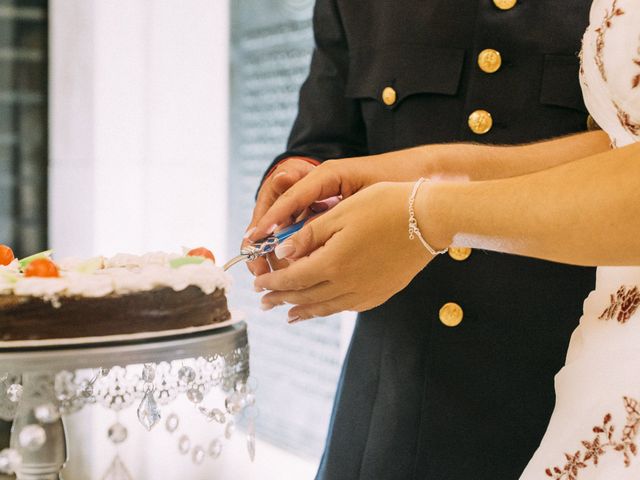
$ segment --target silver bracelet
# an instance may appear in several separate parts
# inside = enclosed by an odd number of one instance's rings
[[[408,225],[409,239],[412,240],[417,237],[428,252],[433,256],[446,253],[448,249],[444,249],[439,251],[435,250],[432,246],[427,243],[421,233],[416,220],[414,206],[415,198],[419,188],[426,180],[425,178],[420,178],[415,184],[409,199],[409,223]]]

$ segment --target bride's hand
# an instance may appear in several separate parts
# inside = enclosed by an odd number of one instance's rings
[[[406,286],[433,258],[417,239],[410,240],[408,234],[408,201],[414,183],[378,183],[345,200],[326,213],[308,223],[303,229],[277,248],[276,255],[293,261],[288,268],[258,276],[255,281],[256,289],[272,290],[262,298],[263,308],[267,309],[285,303],[294,304],[289,313],[289,321],[293,322],[319,316],[325,316],[344,310],[364,311],[380,305]]]

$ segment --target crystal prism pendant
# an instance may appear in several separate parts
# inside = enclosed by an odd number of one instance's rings
[[[116,455],[104,476],[103,475],[102,480],[134,480],[123,463],[117,455]]]
[[[255,440],[256,442],[255,433],[255,419],[250,419],[248,423],[247,434],[247,449],[251,462],[254,462],[255,458]]]
[[[149,431],[160,421],[161,417],[160,411],[153,394],[153,391],[147,391],[145,394],[138,408],[137,413],[140,423]]]

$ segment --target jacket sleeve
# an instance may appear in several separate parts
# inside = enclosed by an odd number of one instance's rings
[[[314,11],[313,24],[315,43],[309,74],[302,86],[299,94],[298,113],[288,140],[286,151],[277,157],[265,171],[269,172],[279,161],[292,156],[303,156],[322,161],[328,159],[367,155],[366,133],[357,99],[346,98],[345,92],[349,65],[349,55],[347,42],[336,0],[317,0]]]

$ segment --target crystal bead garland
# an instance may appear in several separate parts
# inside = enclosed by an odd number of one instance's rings
[[[235,423],[233,420],[229,420],[226,425],[224,431],[224,436],[227,440],[231,439],[232,436],[235,431]]]
[[[50,402],[38,406],[34,408],[34,415],[38,421],[42,424],[47,424],[52,423],[56,421],[60,418],[60,412],[57,406]]]
[[[25,449],[31,451],[37,451],[46,443],[46,432],[42,426],[35,424],[24,426],[18,436],[20,446]]]
[[[189,385],[195,380],[196,376],[195,370],[189,366],[182,366],[178,372],[178,378],[181,383],[185,385]]]
[[[218,408],[208,409],[200,405],[199,410],[210,422],[214,420],[218,423],[223,424],[226,422],[226,417],[224,413]]]
[[[191,442],[188,436],[187,435],[183,435],[179,438],[178,443],[178,448],[181,454],[187,454],[189,451],[191,447]]]
[[[14,449],[7,448],[0,451],[0,474],[4,474],[11,475],[19,468],[22,462],[22,458],[20,454]]]
[[[125,426],[120,422],[119,417],[120,416],[116,411],[116,421],[111,425],[107,431],[107,436],[116,448],[116,454],[104,475],[102,476],[102,480],[133,480],[129,471],[120,457],[117,450],[127,439],[129,432]]]
[[[103,475],[102,480],[134,480],[124,464],[121,460],[117,454],[113,460],[104,476]]]
[[[15,398],[14,393],[15,387],[11,390],[12,385],[19,385],[21,393],[22,389],[21,380],[20,376],[0,372],[0,419],[7,421],[11,421],[15,415],[18,406],[18,402],[13,401]]]
[[[199,465],[203,463],[205,459],[206,454],[204,449],[200,446],[195,446],[192,450],[191,455],[192,453],[192,460],[194,464]]]
[[[33,415],[37,423],[25,426],[19,434],[20,447],[37,451],[47,441],[45,427],[59,420],[61,416],[80,411],[84,406],[98,403],[115,412],[136,404],[138,420],[149,431],[163,419],[161,408],[182,395],[188,398],[196,411],[214,425],[219,425],[220,432],[202,442],[194,442],[187,433],[179,433],[180,419],[176,414],[169,414],[164,421],[165,430],[177,440],[179,449],[195,464],[203,464],[207,459],[214,460],[220,456],[225,441],[231,437],[235,429],[235,415],[245,417],[243,412],[255,403],[255,384],[248,376],[249,345],[245,345],[226,354],[153,363],[58,372],[54,377],[54,398],[43,398],[42,403],[33,405]],[[17,407],[21,404],[23,389],[21,376],[0,373],[0,418],[10,421],[14,418]],[[116,456],[102,480],[131,479],[120,458]],[[6,449],[0,452],[0,473],[4,473],[19,464],[16,451]],[[125,441],[128,435],[127,427],[116,421],[108,430],[108,437],[115,446]],[[243,420],[240,424],[247,429],[247,446],[249,457],[253,460],[255,453],[255,427]],[[215,388],[225,392],[221,406],[212,404],[208,395]]]
[[[18,384],[12,384],[7,388],[6,393],[7,397],[11,402],[15,403],[19,403],[22,397],[23,389],[22,385]]]
[[[102,478],[102,480],[133,480],[128,470],[120,458],[116,449],[116,454],[114,458]],[[128,430],[118,419],[118,414],[115,423],[111,425],[107,432],[108,439],[118,448],[123,442],[125,442],[128,436]]]
[[[108,433],[108,437],[112,443],[117,444],[123,443],[127,439],[128,435],[128,431],[125,426],[118,422],[116,422],[109,428]]]
[[[167,417],[165,424],[166,429],[169,433],[173,433],[174,432],[178,429],[179,425],[179,418],[174,412]]]
[[[228,394],[225,400],[226,415],[220,408],[210,408],[203,405],[197,405],[197,410],[210,421],[224,426],[221,436],[213,438],[209,443],[206,451],[201,445],[194,445],[190,436],[186,433],[178,434],[177,441],[178,451],[184,455],[190,454],[192,462],[197,465],[204,463],[207,456],[214,460],[219,457],[223,449],[223,442],[231,439],[234,434],[236,427],[234,416],[235,412],[241,414],[243,423],[246,427],[246,447],[248,455],[251,461],[255,461],[256,447],[256,431],[255,422],[259,412],[255,404],[255,395],[256,383],[250,376],[246,381],[236,382],[235,385],[227,383],[227,388],[233,388],[232,392]],[[170,434],[176,433],[180,424],[179,416],[175,413],[170,413],[165,422],[165,429]],[[185,369],[179,379],[184,388],[188,388],[187,393],[193,389],[194,376],[187,374]],[[191,383],[186,383],[187,378]]]
[[[223,445],[220,439],[216,438],[216,439],[212,440],[210,444],[209,443],[208,453],[211,458],[215,459],[219,457],[222,451]]]

